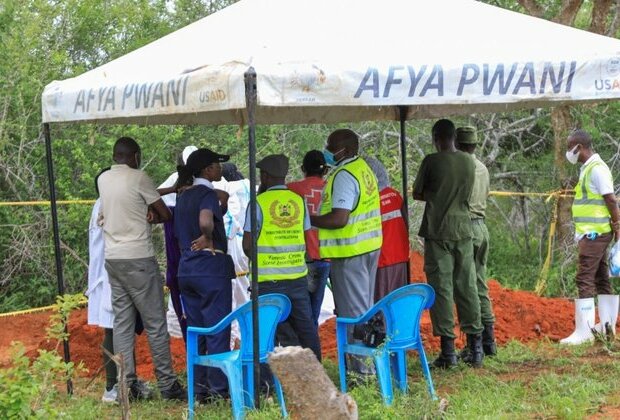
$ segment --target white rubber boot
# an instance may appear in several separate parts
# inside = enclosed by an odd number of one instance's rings
[[[598,295],[598,305],[599,323],[597,323],[595,327],[596,331],[602,334],[606,334],[605,325],[607,322],[611,326],[614,336],[616,332],[616,325],[620,302],[620,295]]]
[[[594,336],[591,330],[595,324],[595,309],[594,298],[587,298],[583,299],[575,299],[575,331],[568,337],[560,340],[560,344],[573,345],[577,345],[593,341],[594,340]]]

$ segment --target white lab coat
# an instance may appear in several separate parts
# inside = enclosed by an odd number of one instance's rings
[[[105,328],[113,328],[114,318],[111,299],[111,290],[108,275],[105,269],[104,245],[103,230],[97,223],[101,202],[98,198],[92,209],[89,227],[89,258],[88,281],[88,288],[86,295],[88,298],[88,325],[96,325]]]

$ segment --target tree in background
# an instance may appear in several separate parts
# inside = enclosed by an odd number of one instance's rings
[[[597,0],[593,1],[575,0],[566,0],[553,2],[537,0],[516,0],[532,16],[548,19],[560,24],[568,26],[575,26],[578,15],[582,14],[580,23],[585,24],[588,19],[590,24],[585,27],[589,32],[615,37],[620,23],[620,3],[613,0]],[[582,125],[574,115],[576,111],[572,107],[564,105],[553,108],[551,112],[551,120],[554,138],[554,159],[560,188],[569,189],[574,186],[574,182],[567,173],[567,168],[565,159],[566,139],[571,130]],[[559,245],[564,248],[571,247],[573,243],[573,232],[571,212],[572,198],[560,198],[558,205],[558,227],[557,234]]]
[[[40,96],[44,86],[53,80],[70,78],[110,61],[231,4],[235,0],[64,0],[3,0],[0,4],[0,167],[0,201],[46,200],[48,195],[43,138],[40,133]],[[242,127],[231,126],[209,127],[110,125],[52,125],[58,199],[94,199],[94,177],[103,168],[111,164],[111,149],[115,139],[124,134],[136,138],[143,148],[144,168],[155,181],[163,181],[175,169],[176,154],[188,144],[213,148],[231,154],[241,171],[247,174],[247,137]],[[480,114],[454,120],[459,125],[475,125],[483,142],[478,153],[490,169],[494,190],[545,191],[556,188],[559,180],[571,177],[566,168],[561,172],[553,163],[558,144],[563,159],[563,135],[555,135],[549,110],[539,109],[510,113]],[[56,292],[49,208],[0,207],[0,312],[52,303]],[[539,199],[491,199],[488,225],[493,234],[490,269],[492,275],[513,287],[532,288],[542,261],[550,215],[549,206]],[[399,128],[397,122],[364,122],[352,124],[327,125],[261,126],[257,129],[258,154],[285,153],[291,158],[291,179],[301,178],[299,167],[305,151],[323,148],[327,134],[337,127],[351,127],[359,133],[366,154],[379,157],[390,173],[393,185],[400,186],[401,179],[398,143]],[[86,285],[88,206],[60,207],[61,234],[67,292],[82,292]],[[596,106],[576,107],[568,115],[603,142],[596,148],[613,157],[610,163],[612,171],[620,166],[618,113],[620,104],[608,103]],[[605,23],[607,32],[616,33],[618,25],[617,2],[605,7],[589,1],[531,0],[542,12],[534,15],[552,19],[568,5],[579,3],[579,10],[572,19],[576,26],[587,28],[595,21]],[[432,121],[411,121],[407,125],[408,172],[414,175],[424,155],[433,151],[429,135]],[[570,294],[573,282],[561,280],[567,276],[562,264],[571,265],[569,254],[559,266],[560,285],[548,293]],[[517,11],[528,10],[516,0],[488,0],[491,4]],[[411,203],[411,232],[415,234],[422,214],[422,206]]]

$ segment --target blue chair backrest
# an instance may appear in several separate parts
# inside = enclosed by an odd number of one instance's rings
[[[376,306],[381,308],[384,314],[386,323],[386,333],[389,339],[388,347],[396,348],[409,346],[419,339],[420,320],[423,310],[431,307],[434,302],[435,297],[435,293],[432,287],[427,284],[412,284],[400,288],[392,292],[379,301]]]
[[[291,307],[290,299],[282,294],[268,294],[260,296],[258,300],[259,324],[259,354],[261,360],[265,360],[269,352],[273,351],[275,334],[278,323],[284,321],[289,315]],[[243,361],[252,361],[253,349],[252,308],[252,302],[248,302],[237,309],[238,314],[236,318],[239,324],[241,339],[241,357]]]

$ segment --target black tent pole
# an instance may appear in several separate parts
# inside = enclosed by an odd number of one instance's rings
[[[57,277],[58,295],[63,296],[65,292],[64,287],[64,283],[62,261],[57,208],[55,182],[52,154],[50,127],[48,123],[43,123],[43,131],[45,139],[47,168],[48,176],[53,232],[56,270]],[[70,352],[68,338],[63,339],[64,363],[70,363]],[[67,391],[70,396],[73,392],[73,386],[70,377],[66,382],[67,387]],[[64,328],[65,334],[69,333],[66,322]]]
[[[250,187],[250,215],[252,244],[250,257],[251,265],[251,287],[253,343],[254,397],[255,405],[256,410],[260,408],[260,372],[259,337],[258,300],[258,277],[257,254],[257,233],[256,168],[256,159],[255,116],[257,101],[257,89],[255,68],[251,67],[244,73],[246,102],[248,118],[249,146],[249,165]]]
[[[406,122],[409,106],[399,106],[400,132],[400,143],[402,186],[402,193],[405,212],[406,213],[402,215],[409,229],[409,214],[408,181],[406,146]],[[408,258],[407,265],[407,278],[410,278],[410,262]]]

